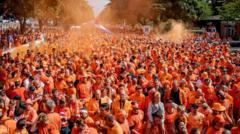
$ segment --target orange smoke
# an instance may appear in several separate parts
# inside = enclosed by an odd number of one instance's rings
[[[157,30],[155,29],[157,31],[156,35],[158,39],[161,39],[165,41],[170,41],[176,43],[181,43],[192,33],[188,32],[188,31],[185,25],[181,22],[177,22],[173,20],[172,20],[168,22],[172,24],[171,25],[169,29],[169,31],[162,30],[166,27],[166,23],[165,25],[160,23],[160,24]]]

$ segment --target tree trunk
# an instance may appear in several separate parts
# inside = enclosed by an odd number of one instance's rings
[[[26,19],[24,18],[22,19],[20,19],[20,31],[22,35],[25,31],[26,23]]]
[[[41,19],[38,20],[39,24],[39,29],[42,33],[43,27],[43,20]]]

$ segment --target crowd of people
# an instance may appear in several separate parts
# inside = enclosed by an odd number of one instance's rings
[[[13,56],[9,53],[0,56],[0,134],[70,134],[155,134],[221,134],[225,133],[240,134],[240,126],[240,52],[229,52],[230,45],[224,44],[210,44],[203,40],[194,43],[196,36],[190,36],[180,43],[176,43],[159,40],[151,36],[147,36],[136,34],[107,35],[94,33],[81,35],[75,38],[72,42],[69,34],[62,32],[67,36],[62,36],[58,43],[62,43],[60,48],[52,46],[47,48],[52,50],[40,51],[29,50],[22,56]],[[87,46],[91,46],[85,51]],[[54,36],[50,31],[50,35]],[[85,47],[81,52],[81,48]]]
[[[33,44],[38,40],[44,40],[50,42],[54,42],[54,40],[62,36],[61,32],[59,33],[55,33],[60,31],[62,31],[55,28],[44,28],[41,33],[39,30],[34,30],[29,28],[23,33],[21,33],[19,29],[13,29],[11,27],[4,31],[0,31],[0,50],[2,51],[6,51],[20,46],[26,44]]]

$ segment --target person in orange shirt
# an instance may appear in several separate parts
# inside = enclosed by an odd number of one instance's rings
[[[39,102],[39,108],[38,112],[40,112],[47,113],[48,111],[46,104],[47,100],[50,98],[48,93],[44,94],[43,95],[43,96],[41,100]]]
[[[38,91],[37,91],[35,87],[36,86],[30,86],[27,93],[26,94],[26,98],[30,98],[28,99],[31,100],[32,104],[32,107],[37,111],[38,111],[39,105],[38,101],[42,99],[42,94],[44,93],[40,91],[41,89],[40,87]]]
[[[126,120],[127,115],[125,111],[123,110],[121,110],[117,113],[116,118],[116,119],[120,125],[122,129],[124,134],[129,134],[130,133],[129,126],[127,119]]]
[[[163,94],[165,94],[164,97],[164,102],[166,102],[169,98],[170,100],[171,90],[171,83],[168,81],[164,81],[163,84],[163,88],[165,93]]]
[[[229,115],[227,114],[226,109],[222,104],[218,103],[213,103],[212,110],[213,111],[211,115],[210,115],[208,120],[210,125],[214,119],[217,115],[219,115],[223,116],[225,121],[225,125],[229,124],[233,124],[233,122]]]
[[[65,93],[67,88],[68,88],[68,86],[66,82],[63,78],[62,74],[59,74],[56,81],[55,82],[55,88],[61,92],[61,93]]]
[[[230,116],[230,117],[233,121],[233,101],[230,100],[226,98],[226,94],[221,90],[220,90],[216,92],[217,99],[216,102],[218,102],[223,105],[226,109],[226,114],[227,112],[228,116]]]
[[[166,129],[168,134],[174,134],[174,129],[171,128],[174,128],[174,122],[177,116],[177,110],[175,108],[174,104],[171,100],[167,100],[165,104],[165,112],[166,110],[165,115],[165,119],[164,123],[165,125],[165,129]]]
[[[27,99],[25,103],[26,105],[26,109],[22,115],[21,116],[21,117],[26,119],[26,124],[27,128],[31,127],[34,121],[37,120],[38,116],[37,112],[32,106],[32,101],[29,99]]]
[[[84,106],[83,105],[76,97],[77,96],[73,94],[71,95],[70,95],[68,103],[71,115],[71,116],[70,120],[73,121],[76,119],[76,115],[80,114],[79,109],[80,109]]]
[[[17,125],[17,129],[15,130],[14,134],[28,134],[28,132],[26,128],[26,121],[23,117],[23,119],[18,120],[16,127]]]
[[[38,119],[36,120],[31,128],[31,131],[29,132],[36,132],[37,129],[38,134],[60,134],[60,130],[59,130],[57,125],[56,127],[56,124],[50,121],[48,117],[45,113],[40,113]]]
[[[187,102],[187,107],[185,108],[190,109],[191,105],[194,104],[201,104],[202,102],[206,102],[205,97],[204,99],[204,94],[203,94],[201,89],[199,88],[194,91],[190,91],[187,95],[188,101],[187,99],[188,104]]]
[[[67,102],[65,97],[60,97],[59,103],[60,104],[56,106],[54,111],[60,114],[62,112],[64,112],[66,115],[67,120],[69,120],[71,116],[70,110],[68,106],[67,107]]]
[[[43,81],[45,85],[44,86],[44,92],[51,93],[53,88],[54,88],[54,80],[52,76],[51,75],[51,71],[46,71],[46,79],[47,80]]]
[[[187,95],[190,91],[190,89],[188,87],[186,79],[182,79],[180,82],[179,88]]]
[[[101,91],[100,90],[96,90],[95,95],[94,93],[94,98],[90,99],[88,103],[87,101],[86,107],[88,111],[90,116],[93,117],[96,112],[97,112],[101,109],[99,109],[99,105],[100,105],[102,100],[101,97]]]
[[[77,86],[77,94],[80,99],[86,99],[90,97],[90,91],[87,86],[86,83],[87,79],[85,77],[82,83],[81,81]]]
[[[159,78],[161,82],[168,81],[172,81],[172,75],[168,73],[168,68],[166,67],[164,67],[164,73],[159,76]]]
[[[136,101],[132,101],[131,103],[132,105],[132,109],[128,117],[128,121],[129,125],[130,128],[132,133],[135,134],[143,134],[143,123],[144,113],[143,111],[139,109],[138,103]]]
[[[206,100],[209,105],[213,105],[211,104],[214,103],[215,96],[215,92],[214,87],[212,84],[212,80],[209,78],[205,79],[204,80],[204,85],[202,87],[202,91],[204,94],[204,96]]]
[[[219,115],[215,116],[215,117],[213,121],[212,126],[207,129],[206,134],[222,134],[224,130],[224,126],[225,122],[224,117],[223,119],[222,115]]]
[[[94,125],[94,120],[88,115],[88,111],[87,110],[83,108],[83,109],[80,110],[80,115],[82,120],[83,119],[85,124],[90,127],[93,127]]]
[[[132,94],[129,98],[129,100],[133,101],[137,101],[139,105],[139,108],[142,110],[144,110],[145,106],[145,96],[142,92],[142,88],[139,86],[136,87],[136,92]]]
[[[211,117],[213,111],[212,110],[208,105],[207,103],[204,103],[200,104],[200,105],[198,109],[199,112],[205,115],[206,119],[208,123],[209,126],[210,124],[210,122],[208,121]]]
[[[110,114],[106,116],[106,126],[108,127],[107,132],[107,134],[124,134],[123,131],[123,130],[118,122],[114,119],[113,115]]]
[[[10,134],[8,133],[10,132],[8,128],[4,123],[4,119],[3,121],[4,116],[3,111],[4,110],[0,109],[0,134]]]
[[[56,126],[59,131],[61,128],[61,118],[59,114],[55,112],[54,111],[56,105],[55,104],[53,100],[48,100],[46,103],[48,111],[48,112],[47,116],[49,121],[55,126]]]
[[[136,89],[137,83],[137,79],[136,78],[132,78],[129,80],[128,89],[128,95],[130,95],[134,93]]]
[[[25,102],[25,93],[26,91],[24,87],[21,87],[21,85],[20,81],[16,81],[15,83],[15,87],[17,87],[11,92],[10,97],[10,98],[14,98],[15,96],[19,96],[23,102],[24,100]]]
[[[73,82],[69,82],[67,83],[68,87],[66,93],[67,96],[73,95],[71,94],[77,95],[77,91],[75,87],[74,86]]]
[[[203,133],[206,131],[207,126],[207,122],[204,115],[201,113],[197,111],[198,107],[198,105],[196,104],[192,104],[191,109],[191,111],[188,116],[188,122],[187,127],[189,132],[194,128],[196,128],[200,129],[200,132]]]
[[[112,113],[115,115],[118,111],[122,109],[128,114],[131,109],[131,105],[130,101],[127,100],[127,96],[125,90],[121,90],[120,93],[120,98],[119,100],[115,100],[112,104]]]
[[[106,117],[109,113],[110,115],[110,111],[109,104],[105,103],[103,104],[101,104],[100,107],[100,112],[95,115],[94,118],[95,123],[95,127],[98,131],[100,133],[107,133],[107,129],[105,124],[106,124],[105,116]]]
[[[2,83],[6,83],[8,73],[7,72],[4,68],[1,67],[0,70],[0,82]]]
[[[71,130],[71,134],[98,134],[97,130],[94,128],[90,127],[86,124],[85,124],[83,120],[79,119],[81,120],[76,121],[76,123],[77,125],[73,127],[72,132]]]
[[[0,130],[1,130],[0,134],[9,134],[9,130],[8,129],[5,125],[1,124],[0,125]]]

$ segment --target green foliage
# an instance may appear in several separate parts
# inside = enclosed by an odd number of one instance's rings
[[[31,17],[33,15],[34,1],[35,0],[7,0],[5,4],[6,4],[8,13],[11,14],[13,14],[14,17],[20,20],[22,20],[28,17]]]
[[[59,24],[77,24],[88,21],[94,18],[92,9],[88,4],[86,0],[6,0],[3,4],[7,6],[6,7],[7,14],[12,14],[16,19],[20,20],[21,23],[23,27],[26,20],[26,19],[31,17],[39,20],[39,23],[42,24],[48,20],[53,20]]]
[[[206,2],[208,1],[202,0],[198,0],[196,1],[197,3],[197,14],[199,19],[203,19],[207,18],[213,14],[213,11],[212,11],[210,3]]]
[[[142,23],[146,23],[145,20],[153,21],[153,22],[157,24],[161,21],[165,21],[169,19],[174,19],[179,20],[190,21],[199,19],[207,17],[211,15],[212,13],[210,4],[205,0],[111,0],[110,4],[108,4],[107,8],[109,8],[110,6],[111,11],[112,12],[110,12],[114,19],[112,20],[126,20],[126,22],[135,24],[139,22]]]
[[[228,20],[235,20],[236,18],[240,18],[240,0],[235,0],[233,1],[222,4],[224,5],[220,7],[218,7],[219,14],[222,16],[223,19]]]

